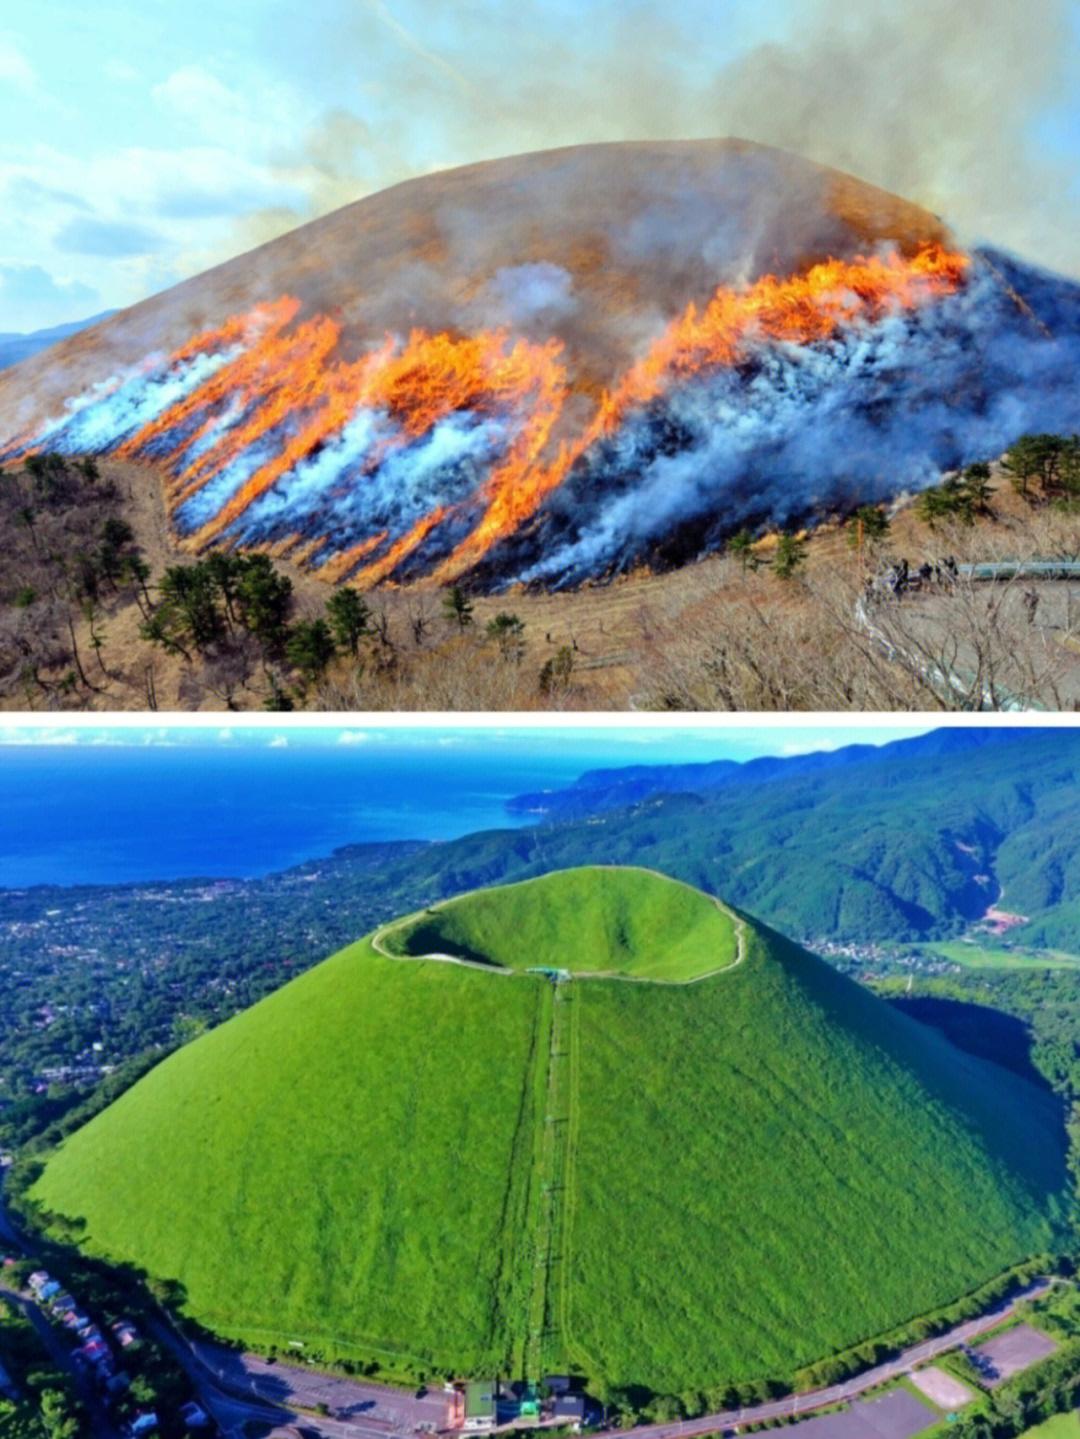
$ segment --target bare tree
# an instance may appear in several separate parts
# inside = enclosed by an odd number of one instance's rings
[[[424,588],[415,591],[409,595],[407,602],[407,614],[414,645],[419,648],[424,642],[425,638],[432,633],[439,608],[434,594],[431,590]]]
[[[641,708],[747,710],[950,710],[1067,707],[1080,692],[1080,664],[1054,625],[1032,624],[1024,598],[1027,582],[1011,581],[997,586],[962,580],[916,580],[900,594],[869,595],[851,572],[823,566],[806,579],[804,595],[777,594],[779,587],[769,575],[747,576],[745,584],[700,600],[657,634],[643,662],[645,681],[634,702]]]

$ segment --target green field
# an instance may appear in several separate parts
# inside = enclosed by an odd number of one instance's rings
[[[1080,957],[1053,951],[1014,951],[987,947],[960,941],[941,941],[909,946],[929,959],[940,958],[967,968],[990,968],[1024,970],[1051,969],[1080,969]]]
[[[644,871],[589,870],[542,885],[482,893],[413,919],[407,933],[442,936],[434,949],[516,966],[513,974],[379,955],[368,940],[354,945],[167,1060],[60,1148],[31,1193],[51,1212],[85,1219],[85,1245],[183,1285],[187,1312],[223,1334],[261,1344],[303,1341],[328,1355],[366,1357],[413,1374],[579,1370],[595,1382],[674,1393],[785,1373],[947,1303],[1023,1258],[1057,1246],[1070,1210],[1061,1115],[1051,1096],[997,1067],[967,1056],[773,933],[746,920],[742,963],[731,918],[708,899]],[[562,969],[571,948],[582,970],[687,977],[720,954],[729,966],[691,985],[579,978],[556,985],[527,968]]]
[[[1058,1414],[1038,1425],[1026,1431],[1022,1439],[1080,1439],[1080,1420],[1076,1410],[1072,1409],[1065,1413]]]
[[[584,867],[456,898],[389,926],[379,935],[379,942],[388,952],[404,956],[448,954],[517,971],[549,966],[575,973],[598,973],[684,983],[732,965],[736,955],[735,925],[731,915],[699,890],[631,868]]]

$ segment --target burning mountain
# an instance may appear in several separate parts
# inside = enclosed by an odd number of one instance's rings
[[[592,146],[479,165],[405,184],[356,204],[118,315],[0,376],[0,459],[39,449],[124,455],[158,469],[176,532],[189,547],[260,545],[305,564],[327,578],[364,584],[466,575],[492,589],[519,579],[553,585],[611,571],[643,557],[666,562],[689,558],[744,524],[779,524],[937,479],[942,469],[1001,450],[1026,429],[1080,428],[1080,395],[1070,381],[1080,349],[1080,289],[985,252],[960,254],[935,216],[855,180],[763,146],[724,142]]]

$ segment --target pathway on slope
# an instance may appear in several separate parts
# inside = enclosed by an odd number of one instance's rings
[[[553,1270],[561,1264],[571,1111],[573,1100],[569,1054],[575,1002],[571,983],[557,980],[554,987],[552,1023],[549,1034],[548,1082],[543,1115],[544,1128],[539,1179],[541,1203],[533,1248],[535,1255],[533,1281],[529,1309],[524,1378],[535,1386],[542,1376],[545,1350],[556,1316]]]

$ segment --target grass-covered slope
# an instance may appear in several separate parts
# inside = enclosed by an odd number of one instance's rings
[[[577,1367],[594,1378],[675,1393],[793,1369],[954,1299],[1023,1257],[1056,1244],[1067,1203],[1061,1118],[1050,1096],[993,1065],[967,1057],[768,930],[743,923],[739,962],[683,985],[582,977],[556,986],[539,976],[387,957],[363,941],[167,1060],[54,1154],[32,1194],[50,1211],[86,1219],[85,1243],[185,1286],[188,1311],[222,1332],[267,1343],[303,1339],[326,1351],[464,1372]],[[543,888],[511,887],[438,912],[462,928],[439,933],[502,965],[554,937],[561,946],[581,919],[578,968],[611,966],[610,906],[599,894],[612,873],[597,869],[557,880],[547,894],[557,914],[544,929]],[[711,901],[660,900],[665,881],[630,871],[614,881],[628,954],[661,968],[666,934],[682,971],[714,915],[732,923]]]
[[[433,907],[381,932],[380,943],[390,953],[406,956],[445,954],[516,970],[539,968],[685,982],[733,964],[737,951],[732,917],[701,891],[647,871],[630,868],[588,867],[563,871],[521,883],[471,893]]]
[[[544,980],[499,985],[476,972],[444,965],[408,966],[381,958],[360,942],[167,1060],[66,1144],[38,1186],[47,1207],[87,1218],[89,1245],[183,1284],[191,1313],[225,1334],[272,1342],[297,1337],[340,1343],[341,1353],[371,1350],[378,1359],[435,1353],[468,1369],[490,1363],[503,1349],[500,1303],[513,1277],[504,1270],[520,1218],[518,1188],[528,1178],[534,1114],[531,1079],[551,997]]]
[[[573,986],[572,1061],[578,1066],[574,1202],[566,1324],[572,1361],[598,1360],[624,1385],[645,1377],[655,1388],[678,1393],[707,1373],[738,1379],[785,1372],[939,1307],[1020,1258],[1052,1243],[1053,1218],[1062,1216],[1065,1183],[1060,1114],[1050,1095],[958,1050],[774,933],[759,927],[749,935],[745,964],[692,990],[658,989],[646,1009],[630,988],[588,982]],[[662,1316],[655,1324],[626,1323],[631,1313]]]

